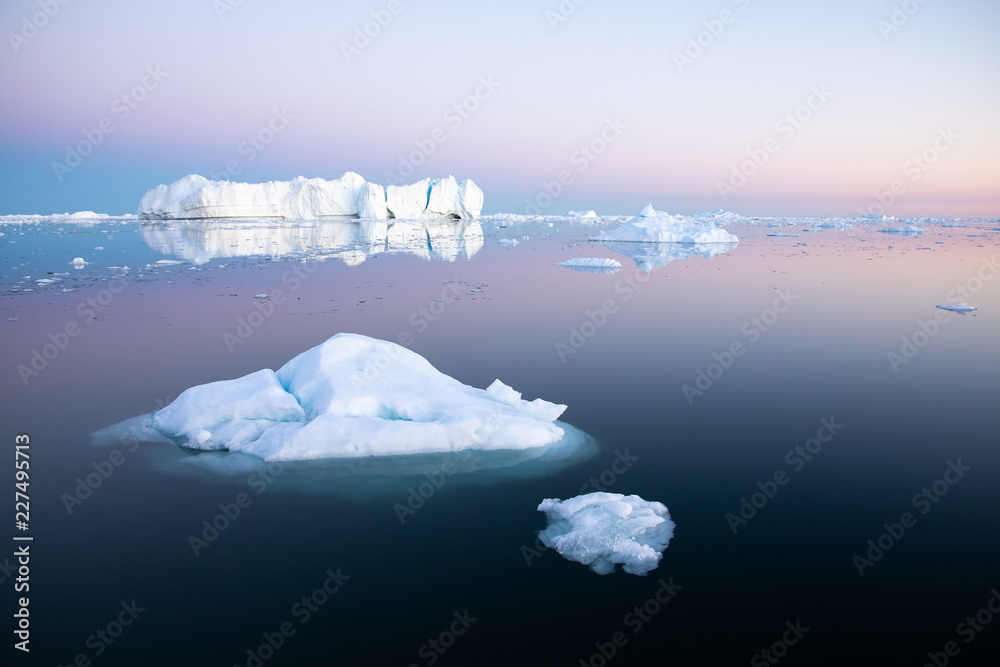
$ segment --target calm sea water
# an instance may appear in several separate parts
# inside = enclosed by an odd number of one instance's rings
[[[31,437],[30,657],[13,650],[14,573],[0,570],[7,623],[4,664],[183,665],[604,665],[714,664],[863,665],[994,664],[1000,645],[1000,553],[1000,315],[1000,233],[995,222],[950,229],[931,224],[920,237],[897,237],[862,228],[816,232],[738,225],[739,247],[721,255],[674,261],[644,274],[624,255],[586,240],[598,227],[544,221],[501,228],[487,221],[481,250],[469,230],[410,236],[396,252],[366,240],[352,253],[327,248],[345,229],[170,226],[142,234],[137,223],[4,227],[2,315],[1,363],[7,450],[19,432]],[[183,453],[168,445],[95,446],[91,432],[156,409],[189,386],[273,367],[343,330],[395,341],[406,333],[412,349],[461,382],[484,388],[498,377],[525,395],[568,404],[563,419],[594,437],[597,452],[563,468],[512,467],[430,480],[425,476],[323,470],[319,465],[226,476],[176,461]],[[597,574],[535,545],[541,499],[570,497],[599,487],[666,503],[678,527],[658,569],[645,577]],[[614,257],[625,266],[614,275],[588,274],[551,266],[570,257]],[[966,299],[981,310],[937,322],[935,305]],[[25,374],[35,350],[50,356],[37,374]],[[77,255],[92,263],[79,271],[67,265]],[[12,563],[15,542],[9,541],[0,564]],[[263,307],[254,295],[282,290]],[[211,537],[194,553],[191,536]],[[13,454],[2,474],[13,484]],[[163,258],[187,263],[146,267]],[[203,522],[224,526],[213,538]],[[957,287],[971,296],[948,301]]]

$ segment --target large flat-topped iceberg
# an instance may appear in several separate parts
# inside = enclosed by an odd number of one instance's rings
[[[453,177],[434,180],[427,179],[408,186],[389,186],[388,191],[380,185],[368,183],[358,174],[350,172],[335,180],[297,178],[291,181],[274,181],[256,184],[209,180],[199,175],[189,175],[169,185],[161,185],[148,191],[141,200],[138,213],[141,219],[156,220],[222,218],[272,218],[301,220],[353,217],[368,219],[407,218],[477,218],[481,212],[484,200],[482,191],[470,180],[459,182]]]
[[[608,242],[699,244],[722,243],[738,243],[738,237],[716,226],[712,219],[702,219],[683,216],[673,216],[653,209],[649,204],[637,217],[633,218],[620,227],[606,232],[590,240]]]
[[[152,427],[162,435],[193,449],[238,451],[270,462],[479,451],[523,450],[548,446],[561,440],[566,432],[554,422],[567,407],[542,400],[525,401],[517,391],[497,380],[486,390],[470,387],[436,370],[426,359],[400,345],[354,334],[339,334],[291,360],[276,372],[266,369],[235,379],[191,387],[152,417]]]
[[[565,500],[545,499],[537,508],[546,514],[548,526],[538,534],[543,545],[556,549],[564,558],[585,564],[598,574],[608,574],[614,571],[617,564],[622,564],[624,571],[632,574],[643,575],[656,568],[673,534],[675,526],[665,506],[658,502],[647,502],[638,496],[601,492],[594,492]]]

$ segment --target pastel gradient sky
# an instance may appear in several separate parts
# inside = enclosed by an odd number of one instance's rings
[[[4,43],[0,48],[0,214],[75,211],[134,212],[145,190],[192,173],[235,180],[256,182],[304,176],[334,178],[349,170],[383,185],[424,142],[408,181],[451,174],[475,180],[486,192],[486,212],[524,212],[532,201],[546,214],[593,208],[600,213],[635,213],[648,202],[675,214],[725,208],[746,215],[845,215],[882,211],[876,194],[897,188],[884,210],[895,216],[1000,217],[1000,4],[993,0],[842,0],[824,3],[783,0],[644,1],[562,0],[481,3],[452,1],[174,0],[170,2],[9,0],[0,9]],[[392,21],[348,60],[342,49],[380,11]],[[87,133],[102,140],[70,171],[54,169]],[[676,55],[684,53],[701,32],[702,52],[679,68]],[[480,87],[465,119],[450,111]],[[551,199],[543,187],[562,173],[567,184]],[[294,116],[270,136],[275,108]],[[746,180],[732,175],[755,151],[761,164],[745,164]],[[132,107],[116,101],[144,82]],[[784,125],[781,120],[798,109],[802,121]],[[247,137],[273,140],[252,151]],[[146,74],[148,67],[166,74],[158,84]],[[478,82],[490,78],[498,84],[491,93]],[[594,160],[577,151],[592,143]]]

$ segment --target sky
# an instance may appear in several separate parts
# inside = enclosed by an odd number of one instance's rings
[[[357,2],[226,0],[125,1],[8,0],[0,6],[0,89],[0,214],[72,212],[134,213],[145,190],[193,173],[220,180],[258,182],[303,176],[333,179],[351,170],[381,185],[448,176],[473,179],[487,195],[484,212],[549,213],[594,209],[601,214],[635,214],[647,204],[678,215],[725,209],[745,215],[852,215],[870,213],[909,217],[1000,217],[1000,4],[993,0],[841,0],[835,3],[780,0],[645,1],[559,0],[490,2],[380,0]]]

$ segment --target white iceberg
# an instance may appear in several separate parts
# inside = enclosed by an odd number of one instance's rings
[[[75,257],[70,264],[76,269],[82,269],[89,264],[89,263],[80,257]]]
[[[605,232],[592,240],[604,242],[610,241],[621,242],[650,243],[704,244],[713,243],[738,243],[738,237],[718,227],[711,221],[682,216],[673,216],[653,209],[649,204],[640,214],[619,228]]]
[[[587,211],[569,211],[567,215],[568,217],[583,218],[595,219],[598,217],[595,211],[591,210]]]
[[[936,308],[948,311],[956,312],[963,314],[978,310],[978,308],[970,305],[966,302],[962,302],[956,305],[937,305]]]
[[[914,226],[897,226],[893,227],[888,227],[877,230],[884,233],[902,236],[915,236],[923,234],[925,232],[922,228]]]
[[[742,219],[739,214],[720,209],[713,212],[704,212],[697,215],[696,217],[700,219],[709,219],[719,221],[736,222]]]
[[[619,271],[622,267],[621,263],[615,260],[607,258],[575,258],[554,264],[554,266],[564,267],[578,271],[586,272],[610,274]]]
[[[321,459],[401,456],[476,451],[513,451],[544,448],[562,440],[567,432],[555,422],[567,407],[538,399],[530,402],[521,399],[520,394],[498,380],[486,390],[472,388],[436,370],[427,360],[402,346],[356,334],[339,334],[294,358],[276,372],[265,369],[237,379],[190,387],[168,406],[153,414],[149,425],[160,441],[166,437],[191,449],[219,450],[250,455],[266,461],[301,461]]]
[[[161,185],[148,191],[140,202],[138,214],[141,219],[152,220],[238,218],[271,218],[301,220],[340,218],[385,219],[390,218],[450,218],[473,219],[480,215],[483,204],[483,192],[470,180],[458,182],[452,177],[432,181],[426,180],[407,186],[389,186],[388,192],[379,185],[368,183],[358,174],[349,172],[334,180],[297,178],[291,181],[273,181],[259,184],[212,181],[198,175],[189,175],[169,185]]]
[[[644,575],[656,568],[673,534],[675,526],[665,506],[658,502],[647,502],[638,496],[599,492],[594,492],[565,500],[545,499],[537,508],[546,514],[548,526],[538,534],[543,544],[558,551],[564,558],[585,564],[598,574],[608,574],[614,571],[617,564],[622,564],[625,572],[638,575]]]

